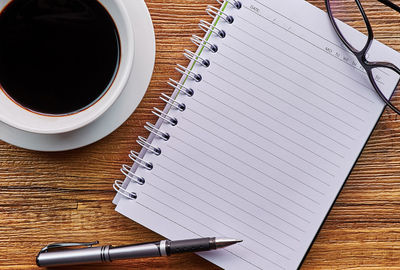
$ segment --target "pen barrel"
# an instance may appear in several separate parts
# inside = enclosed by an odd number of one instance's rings
[[[174,254],[190,252],[197,252],[206,251],[217,248],[217,243],[216,238],[201,238],[199,239],[194,239],[174,241],[164,240],[159,242],[122,246],[116,247],[108,246],[73,249],[68,249],[55,251],[51,251],[47,248],[42,250],[38,255],[36,259],[37,265],[43,267],[49,267],[81,264],[110,262],[115,260],[152,257],[167,256]],[[62,247],[59,243],[52,246]]]
[[[194,252],[207,251],[212,249],[216,249],[215,238],[201,238],[199,239],[191,239],[187,240],[171,241],[170,244],[170,254],[174,254],[190,252]]]
[[[101,247],[96,247],[76,249],[62,250],[59,251],[43,252],[38,255],[36,259],[37,265],[43,267],[47,267],[67,265],[94,263],[110,262],[111,260],[109,253],[110,246],[103,246]]]
[[[109,249],[109,255],[111,260],[131,259],[138,258],[157,257],[162,256],[159,246],[157,243],[147,243],[145,244],[129,245],[125,246],[113,247]]]

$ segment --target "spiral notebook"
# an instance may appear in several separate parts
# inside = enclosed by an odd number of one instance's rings
[[[164,110],[154,109],[160,120],[155,124],[147,123],[146,128],[151,135],[147,138],[139,137],[137,142],[143,147],[140,153],[131,152],[130,156],[134,161],[132,166],[123,166],[122,171],[126,176],[125,181],[116,181],[114,187],[118,192],[114,201],[118,212],[170,239],[180,239],[215,236],[240,238],[244,242],[222,250],[198,254],[225,269],[296,269],[301,263],[384,109],[384,105],[373,91],[365,73],[351,54],[346,51],[333,31],[326,13],[302,0],[232,0],[221,3],[221,7],[208,7],[207,11],[214,19],[212,23],[201,20],[199,27],[207,32],[204,37],[192,36],[192,41],[200,46],[196,52],[185,51],[184,55],[191,60],[188,67],[177,66],[177,71],[183,75],[180,81],[171,80],[167,83],[174,88],[173,96],[161,95],[166,104]],[[385,61],[398,58],[398,53],[378,42],[374,42],[369,57]],[[379,73],[380,83],[388,97],[392,94],[398,78],[385,73]],[[350,27],[344,26],[356,38],[363,39],[363,35]]]

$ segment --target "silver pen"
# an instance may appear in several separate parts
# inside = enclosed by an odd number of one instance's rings
[[[166,240],[155,242],[115,247],[110,245],[94,247],[92,246],[99,243],[98,241],[90,243],[57,243],[51,244],[42,249],[37,256],[36,261],[37,265],[41,267],[51,267],[68,265],[111,262],[115,260],[139,258],[167,256],[174,254],[189,252],[196,252],[213,250],[226,247],[243,241],[226,238],[214,238],[202,238],[176,241]],[[65,249],[71,247],[76,247],[81,245],[85,248],[73,249]],[[63,249],[61,250],[53,250],[55,249]]]

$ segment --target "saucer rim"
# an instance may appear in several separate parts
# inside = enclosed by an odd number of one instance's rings
[[[129,78],[125,87],[113,105],[100,117],[88,125],[70,132],[57,134],[42,134],[25,131],[10,126],[5,123],[0,121],[0,140],[13,145],[30,150],[39,151],[51,152],[71,150],[89,145],[107,136],[120,127],[131,115],[136,109],[146,92],[153,73],[155,61],[155,51],[156,49],[154,27],[147,6],[143,0],[138,1],[122,0],[127,10],[132,25],[135,45],[134,48],[134,60]]]
[[[127,56],[119,61],[117,74],[113,77],[111,85],[107,88],[104,94],[94,102],[88,106],[77,112],[61,115],[52,115],[33,111],[29,108],[25,108],[8,95],[4,89],[1,89],[3,93],[0,92],[0,99],[3,99],[2,106],[3,113],[0,113],[0,120],[8,125],[27,132],[45,134],[57,134],[64,133],[76,130],[89,124],[94,121],[107,111],[118,98],[124,89],[131,74],[132,66],[134,59],[135,42],[133,37],[132,22],[123,2],[124,1],[108,1],[111,5],[104,1],[100,3],[108,12],[112,17],[118,30],[120,38],[124,38],[125,42],[121,43],[121,50]],[[113,12],[116,16],[112,16]]]

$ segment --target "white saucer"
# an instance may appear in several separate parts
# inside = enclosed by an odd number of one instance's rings
[[[95,142],[105,137],[115,130],[127,120],[137,107],[142,99],[147,89],[153,72],[155,57],[155,38],[154,31],[150,15],[144,0],[123,0],[128,12],[133,25],[135,48],[133,65],[131,74],[127,84],[120,96],[112,106],[98,119],[87,126],[71,132],[60,134],[51,135],[30,133],[11,127],[0,121],[0,139],[8,143],[27,149],[39,151],[60,151],[69,150],[85,146]]]

